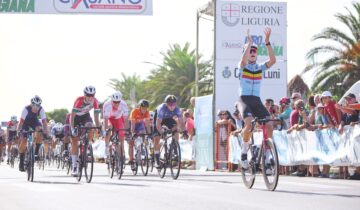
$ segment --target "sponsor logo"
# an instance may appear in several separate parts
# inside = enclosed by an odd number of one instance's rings
[[[222,48],[227,49],[241,49],[242,47],[241,41],[234,41],[228,40],[230,41],[223,41],[222,44]]]
[[[94,13],[99,12],[111,12],[115,13],[120,12],[139,13],[145,10],[146,0],[54,0],[55,6],[56,9],[61,12],[90,12]]]
[[[0,12],[13,13],[34,13],[35,11],[35,0],[0,0]]]
[[[225,66],[224,70],[223,70],[222,74],[224,78],[230,78],[231,76],[231,72],[228,66]]]
[[[223,4],[221,8],[221,16],[222,22],[226,25],[231,27],[235,26],[239,23],[240,19],[240,6],[237,4],[233,4],[229,3],[231,4]]]

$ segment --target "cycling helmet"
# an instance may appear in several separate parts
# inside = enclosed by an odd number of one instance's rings
[[[63,124],[59,122],[60,123],[56,123],[54,127],[57,133],[58,133],[62,132],[63,128]]]
[[[84,89],[84,94],[89,95],[94,95],[96,92],[96,90],[94,86],[86,86]]]
[[[149,107],[149,101],[145,100],[146,99],[141,99],[138,104],[140,107]]]
[[[165,103],[175,103],[177,100],[177,98],[173,95],[167,95],[165,99]]]
[[[11,121],[15,122],[16,120],[17,122],[17,116],[11,116]]]
[[[111,98],[113,102],[120,102],[122,98],[122,95],[120,91],[116,91],[116,92],[112,94]]]
[[[35,105],[41,105],[42,101],[40,97],[36,95],[31,99],[31,103]]]
[[[281,98],[279,103],[281,104],[279,105],[284,104],[288,104],[286,105],[290,104],[290,98],[286,97],[282,97],[284,98]]]

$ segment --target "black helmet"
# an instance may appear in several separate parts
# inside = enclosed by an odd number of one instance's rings
[[[141,99],[138,104],[140,107],[149,107],[149,101],[145,100],[146,99]]]
[[[174,103],[178,100],[177,99],[174,95],[167,95],[164,101],[166,102],[164,103]]]

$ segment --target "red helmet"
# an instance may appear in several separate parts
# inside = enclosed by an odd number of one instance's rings
[[[279,105],[284,104],[289,105],[290,103],[290,98],[286,97],[283,97],[281,98],[279,103],[281,104]]]

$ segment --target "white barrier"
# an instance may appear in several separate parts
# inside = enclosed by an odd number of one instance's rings
[[[301,164],[310,165],[321,165],[326,164],[334,166],[360,166],[360,125],[354,126],[345,126],[343,135],[339,135],[338,130],[328,129],[313,131],[301,130],[303,131],[294,131],[289,134],[284,131],[274,131],[273,138],[278,151],[280,165],[297,165]],[[233,163],[239,163],[240,158],[242,139],[232,136],[230,139],[230,155],[229,160]],[[262,139],[262,134],[259,132],[254,134],[255,144],[259,145]]]

